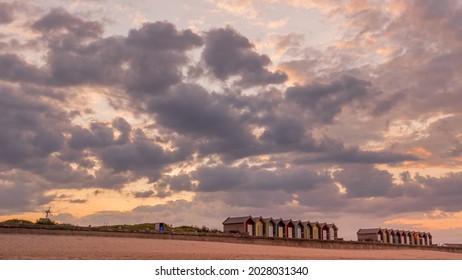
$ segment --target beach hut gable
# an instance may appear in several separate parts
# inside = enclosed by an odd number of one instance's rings
[[[264,236],[264,225],[265,225],[262,217],[260,216],[261,217],[252,218],[252,220],[254,223],[255,224],[254,233],[255,236]]]
[[[285,229],[285,236],[283,237],[290,238],[294,238],[294,224],[291,219],[287,220],[283,220],[283,222]]]
[[[225,233],[245,233],[249,235],[254,235],[255,233],[255,222],[253,221],[251,216],[244,216],[242,217],[229,217],[221,224],[223,224],[223,228]]]
[[[262,219],[264,226],[264,231],[263,235],[267,237],[274,237],[275,235],[275,229],[276,231],[275,223],[272,217],[268,218],[266,218]]]

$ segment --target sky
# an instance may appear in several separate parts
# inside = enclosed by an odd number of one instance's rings
[[[339,228],[339,237],[355,241],[357,229],[378,227],[431,232],[435,243],[462,243],[462,0],[381,0],[253,0],[140,1],[126,0],[71,0],[31,1],[0,1],[0,220],[19,218],[34,220],[44,216],[43,211],[51,206],[55,221],[80,225],[127,224],[162,221],[176,226],[194,225],[220,229],[228,216],[256,216],[335,223]]]

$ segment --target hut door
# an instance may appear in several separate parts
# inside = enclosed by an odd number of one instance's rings
[[[247,226],[247,233],[250,235],[252,235],[253,229],[253,225],[249,224]]]
[[[293,229],[294,228],[290,227],[288,229],[288,238],[293,238]]]
[[[300,227],[297,227],[297,236],[295,237],[300,238],[302,237],[302,231]]]
[[[283,227],[279,227],[278,230],[278,237],[283,237]]]
[[[273,227],[271,224],[268,228],[268,237],[273,237]]]
[[[262,236],[262,228],[260,223],[258,221],[255,226],[256,226],[255,235],[258,236]]]

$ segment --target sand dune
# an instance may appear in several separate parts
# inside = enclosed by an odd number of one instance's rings
[[[239,244],[217,242],[133,238],[113,237],[101,237],[78,235],[7,234],[0,234],[0,259],[125,259],[156,259],[160,260],[177,259],[194,259],[198,260],[211,259],[330,259],[405,259],[420,260],[429,259],[462,260],[462,254],[414,249],[388,250],[353,250],[302,248],[278,246]]]

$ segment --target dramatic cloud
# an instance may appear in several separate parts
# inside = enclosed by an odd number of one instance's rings
[[[52,9],[49,13],[37,21],[33,23],[32,28],[34,30],[42,32],[45,35],[65,35],[64,37],[70,36],[74,36],[78,38],[87,38],[98,37],[102,34],[103,29],[102,25],[98,22],[94,21],[85,21],[80,18],[73,15],[62,9]],[[64,31],[64,34],[60,33]]]
[[[14,82],[41,82],[45,79],[45,74],[35,67],[29,64],[15,54],[0,54],[0,77],[2,80]]]
[[[22,90],[11,87],[0,87],[0,130],[8,133],[1,133],[0,138],[0,144],[3,148],[0,151],[0,163],[18,166],[22,165],[34,160],[47,157],[52,153],[58,151],[64,143],[63,129],[65,128],[67,116],[65,112],[48,104],[39,98],[29,95]]]
[[[450,224],[448,218],[461,216],[462,128],[461,104],[462,76],[462,7],[457,0],[429,1],[334,1],[260,0],[249,3],[242,1],[207,1],[180,7],[175,3],[163,3],[154,14],[149,4],[133,1],[119,12],[120,5],[110,0],[106,4],[77,2],[70,6],[56,7],[50,1],[39,6],[21,1],[0,4],[0,157],[0,212],[2,216],[23,215],[35,220],[48,205],[53,204],[62,221],[88,224],[144,222],[154,218],[175,224],[190,224],[191,220],[218,228],[224,217],[247,214],[291,218],[331,220],[352,232],[344,235],[354,239],[355,227],[395,225],[410,228],[425,224],[425,230],[431,231],[431,224],[420,222],[430,217],[449,228],[462,228],[462,224]],[[79,211],[86,210],[83,218],[76,218]]]
[[[248,39],[238,33],[233,29],[228,27],[225,29],[217,29],[208,32],[205,41],[205,48],[203,54],[204,61],[211,69],[214,75],[221,80],[225,80],[233,76],[238,76],[241,78],[235,84],[245,87],[250,87],[260,85],[277,84],[282,83],[287,80],[287,75],[282,72],[269,72],[266,68],[271,62],[268,56],[259,54],[253,50],[253,46]]]
[[[371,83],[349,76],[343,76],[327,83],[319,83],[315,82],[304,86],[299,86],[288,88],[286,94],[288,100],[295,102],[314,115],[323,123],[331,123],[335,116],[339,114],[344,106],[351,104],[355,101],[363,99],[371,95],[370,91]]]

